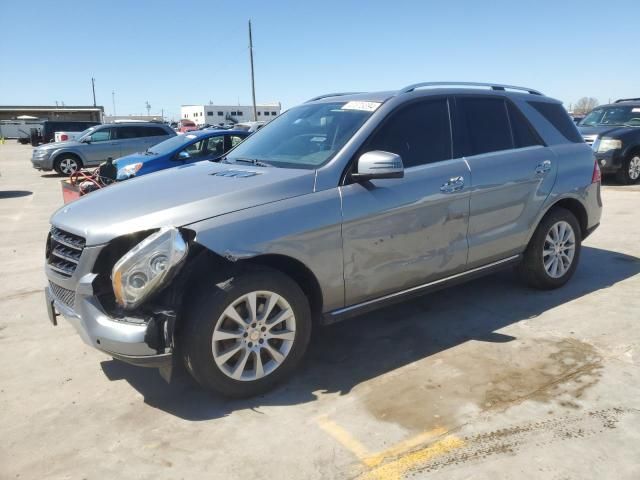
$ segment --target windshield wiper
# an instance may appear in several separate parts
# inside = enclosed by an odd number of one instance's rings
[[[236,164],[238,162],[251,164],[255,166],[266,167],[270,167],[274,166],[270,164],[257,159],[239,157],[235,159]]]

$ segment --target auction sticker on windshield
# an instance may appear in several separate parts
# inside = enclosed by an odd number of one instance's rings
[[[342,110],[357,110],[373,112],[382,104],[379,102],[354,101],[350,101],[341,107]]]

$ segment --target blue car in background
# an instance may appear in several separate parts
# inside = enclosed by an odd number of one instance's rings
[[[204,160],[212,160],[221,156],[251,134],[241,130],[203,130],[189,132],[182,135],[175,136],[151,147],[145,152],[128,155],[118,159],[112,163],[117,169],[117,180],[120,181],[184,164]]]

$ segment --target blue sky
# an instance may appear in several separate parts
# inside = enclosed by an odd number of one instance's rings
[[[95,76],[97,100],[109,114],[112,110],[111,92],[115,89],[117,114],[143,113],[146,100],[152,105],[152,112],[179,116],[179,105],[192,103],[247,104],[251,99],[248,56],[247,19],[253,22],[257,102],[280,101],[287,108],[316,95],[333,91],[391,90],[418,81],[446,80],[485,81],[530,86],[569,104],[584,96],[594,96],[602,103],[623,96],[640,96],[640,52],[637,45],[640,16],[640,0],[466,1],[292,1],[214,0],[204,1],[120,0],[100,1],[0,0],[0,104],[86,104],[92,102],[90,78]]]

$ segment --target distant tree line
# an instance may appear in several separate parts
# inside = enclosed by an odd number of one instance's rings
[[[573,113],[576,114],[585,115],[595,108],[599,103],[597,99],[593,97],[581,97],[576,103],[573,107]]]

